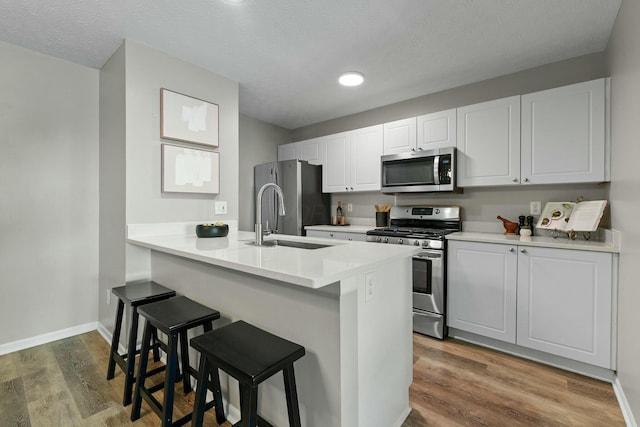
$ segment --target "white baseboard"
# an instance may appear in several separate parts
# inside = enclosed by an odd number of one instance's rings
[[[111,331],[107,328],[100,322],[98,322],[97,328],[97,332],[102,336],[109,345],[111,345],[111,343],[113,335]],[[119,344],[119,348],[118,350],[120,354],[122,354],[126,353],[127,349],[120,342]]]
[[[612,383],[613,388],[621,410],[624,417],[625,421],[627,427],[639,427],[635,420],[628,401],[625,395],[621,384],[617,375],[616,375]]]
[[[98,328],[98,322],[91,322],[85,324],[72,327],[28,338],[23,339],[0,345],[0,355],[6,354],[22,350],[77,335],[95,330]]]

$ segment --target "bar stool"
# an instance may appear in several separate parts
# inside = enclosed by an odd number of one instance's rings
[[[216,377],[218,368],[239,381],[240,389],[241,421],[233,426],[252,427],[259,425],[271,426],[257,414],[257,397],[258,385],[278,372],[283,371],[289,421],[290,427],[301,427],[293,363],[305,355],[305,348],[299,345],[269,333],[243,321],[239,321],[191,339],[191,346],[201,353],[198,382],[194,407],[193,426],[202,426],[204,413],[207,409],[205,405],[205,401],[208,376]],[[219,425],[225,420],[222,404],[215,407]]]
[[[130,284],[112,289],[112,293],[118,297],[118,304],[107,372],[107,381],[114,378],[116,362],[125,374],[125,381],[123,401],[123,405],[127,407],[131,402],[133,387],[135,380],[134,372],[135,360],[135,355],[141,353],[136,348],[139,316],[138,308],[143,305],[167,299],[176,295],[175,291],[151,281]],[[118,349],[120,338],[125,304],[132,307],[132,317],[126,354],[119,354]],[[154,343],[153,347],[154,360],[158,361],[159,357],[157,336],[154,335]],[[143,353],[144,357],[148,357],[148,353]]]
[[[213,320],[220,318],[220,313],[183,296],[178,296],[167,300],[145,305],[139,309],[139,313],[146,320],[143,336],[142,353],[148,352],[151,346],[152,336],[157,330],[167,335],[167,359],[164,382],[148,388],[145,385],[145,380],[156,372],[147,372],[148,361],[142,357],[140,361],[133,401],[131,416],[131,422],[139,419],[143,397],[151,408],[162,420],[161,426],[180,426],[191,420],[192,414],[188,414],[173,423],[174,382],[180,379],[178,364],[178,341],[180,341],[180,351],[181,355],[183,388],[185,395],[191,391],[190,377],[197,378],[197,371],[190,366],[187,337],[188,330],[202,325],[205,332],[212,330]],[[212,378],[214,394],[220,395],[220,387],[218,375]],[[162,404],[154,397],[153,393],[164,388],[164,400]],[[208,409],[214,407],[216,402],[222,401],[215,398],[204,406]]]

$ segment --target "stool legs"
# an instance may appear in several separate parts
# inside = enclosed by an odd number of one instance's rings
[[[293,363],[283,369],[284,382],[290,427],[301,427],[301,423],[295,378]]]
[[[202,427],[205,409],[206,399],[209,378],[210,376],[213,384],[213,390],[214,404],[216,415],[216,420],[219,425],[223,424],[226,420],[221,393],[221,387],[217,367],[213,366],[206,357],[201,356],[198,374],[196,394],[194,405],[192,424],[193,427]]]
[[[127,365],[127,369],[125,373],[125,380],[123,402],[123,406],[128,406],[131,402],[133,389],[133,385],[135,380],[134,374],[137,336],[133,331],[138,331],[138,327],[139,315],[136,307],[132,307],[132,315],[130,333],[128,344],[126,364]],[[147,357],[148,353],[142,352],[139,354],[141,355],[140,359]]]
[[[163,416],[162,425],[163,427],[172,425],[173,410],[173,405],[175,390],[174,384],[176,380],[177,364],[177,342],[178,338],[177,334],[170,334],[168,338],[168,346],[167,362],[165,374],[165,381],[163,409]],[[188,378],[187,366],[183,366],[183,375]]]
[[[140,418],[141,405],[142,401],[142,396],[140,391],[144,384],[147,368],[148,358],[142,357],[140,359],[139,369],[136,384],[131,415],[131,421],[134,421]],[[144,329],[142,345],[141,354],[148,354],[151,329],[147,323]]]
[[[241,422],[242,427],[257,427],[258,418],[257,413],[257,390],[259,386],[240,383],[240,390]]]
[[[121,331],[121,327],[124,309],[124,303],[120,300],[118,300],[118,304],[114,332],[112,338],[111,350],[109,360],[107,374],[107,380],[114,379],[115,367],[116,362],[113,355],[117,353],[118,349]]]
[[[186,332],[181,334],[180,335],[180,348],[182,363],[183,371],[183,388],[185,395],[192,391],[189,372],[189,367],[191,366],[189,362],[189,349],[187,340],[187,336]]]

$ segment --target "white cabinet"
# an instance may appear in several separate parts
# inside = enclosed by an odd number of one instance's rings
[[[529,94],[522,96],[522,150],[521,173],[523,182],[534,184],[587,182],[600,182],[610,180],[606,152],[608,148],[605,130],[605,78]]]
[[[463,107],[457,109],[458,185],[462,187],[508,185],[518,185],[593,182],[601,182],[610,180],[609,159],[610,148],[607,127],[607,78],[591,81],[519,96],[506,98]]]
[[[336,232],[329,231],[311,230],[307,230],[306,235],[309,237],[315,237],[335,239],[341,240],[356,241],[366,241],[366,234],[362,233]]]
[[[518,184],[520,180],[520,96],[505,98],[463,107],[457,109],[457,159],[458,165],[457,178],[459,187],[502,185],[509,185]]]
[[[370,191],[380,191],[380,158],[383,148],[383,125],[377,125],[369,127],[341,133],[324,137],[321,147],[323,151],[323,192]]]
[[[611,368],[612,283],[612,254],[595,252],[527,247],[519,247],[518,259],[517,344],[526,347],[607,368]]]
[[[448,285],[448,297],[447,322],[448,326],[506,342],[515,343],[516,335],[516,294],[517,258],[514,253],[515,249],[504,245],[469,242],[448,241]]]
[[[457,121],[456,112],[456,108],[444,111],[432,113],[417,117],[417,149],[422,150],[427,150],[440,148],[453,147],[457,146],[457,130],[456,125]]]
[[[298,159],[298,143],[289,143],[287,144],[282,144],[278,146],[278,150],[277,157],[278,161],[293,160]]]
[[[449,241],[448,249],[448,326],[480,335],[609,369],[613,367],[612,352],[612,324],[613,254],[596,252],[459,241]]]
[[[384,124],[384,148],[383,153],[387,155],[419,150],[426,150],[449,147],[455,147],[457,138],[456,119],[456,109],[449,110],[423,115],[416,118],[403,119]]]
[[[416,150],[417,136],[417,120],[414,116],[413,118],[403,119],[383,124],[384,133],[383,152],[384,155],[395,154],[412,151]]]
[[[322,165],[322,148],[323,138],[313,138],[315,139],[306,140],[293,143],[278,145],[278,161],[288,160],[292,160],[294,159],[307,161],[311,164]]]

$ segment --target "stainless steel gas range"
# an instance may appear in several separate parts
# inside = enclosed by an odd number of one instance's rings
[[[400,244],[417,246],[422,249],[413,259],[413,331],[441,339],[446,336],[446,245],[445,234],[461,230],[460,207],[456,206],[395,206],[391,208],[390,221],[390,226],[386,228],[378,228],[367,232],[367,241],[388,244]]]

